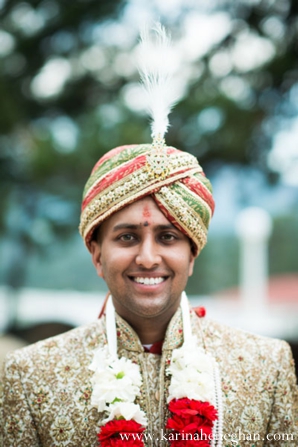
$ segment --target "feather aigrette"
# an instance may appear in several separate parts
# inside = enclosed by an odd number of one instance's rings
[[[151,118],[151,134],[153,139],[163,139],[169,127],[169,115],[179,96],[176,91],[173,81],[173,76],[176,69],[176,63],[173,49],[170,38],[165,29],[161,24],[157,23],[152,29],[144,29],[141,33],[141,39],[139,47],[139,70],[142,82],[148,96],[148,112]]]

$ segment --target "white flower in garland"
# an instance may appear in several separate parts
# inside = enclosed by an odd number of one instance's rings
[[[109,417],[102,421],[104,424],[114,419],[134,420],[140,424],[146,426],[148,422],[145,412],[141,410],[139,405],[129,402],[117,402],[111,405],[106,409],[109,413]]]
[[[172,356],[170,365],[167,368],[167,374],[172,376],[169,388],[169,395],[167,401],[169,402],[173,399],[179,399],[184,397],[201,401],[207,401],[213,404],[215,403],[214,374],[214,359],[206,353],[203,349],[198,347],[198,341],[193,335],[182,347],[174,350]]]
[[[91,399],[91,404],[97,407],[98,411],[105,411],[107,408],[107,404],[111,404],[117,402],[134,402],[136,396],[139,392],[142,380],[138,365],[134,364],[131,360],[123,357],[119,359],[117,358],[113,358],[108,352],[107,347],[97,349],[89,369],[95,372],[91,380],[93,388]]]
[[[95,371],[105,371],[107,367],[112,360],[112,356],[110,354],[109,356],[108,346],[104,346],[104,347],[98,349],[94,352],[94,356],[92,362],[89,367],[90,370]]]
[[[171,363],[168,369],[171,374],[175,373],[179,371],[184,371],[186,367],[188,369],[194,369],[200,372],[205,372],[211,374],[213,370],[213,363],[210,356],[200,347],[196,336],[192,336],[190,340],[183,344],[181,348],[174,349],[172,355]]]
[[[205,374],[190,376],[186,377],[182,375],[172,377],[172,379],[169,388],[169,396],[167,400],[169,403],[173,398],[178,399],[186,397],[190,399],[201,401],[206,401],[214,405],[214,390],[213,379],[209,376]]]

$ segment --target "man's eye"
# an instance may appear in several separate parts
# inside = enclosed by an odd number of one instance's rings
[[[125,242],[127,242],[135,240],[135,239],[134,235],[130,234],[124,234],[120,236],[119,239]]]
[[[172,234],[168,233],[170,234],[166,233],[168,234],[163,234],[161,237],[162,240],[168,242],[176,239],[176,237]]]

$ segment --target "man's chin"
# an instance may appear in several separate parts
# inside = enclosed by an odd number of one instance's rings
[[[167,300],[160,300],[159,298],[155,298],[149,295],[142,297],[142,305],[139,304],[135,306],[129,308],[131,318],[135,317],[134,316],[145,319],[151,319],[164,316],[170,320],[170,319],[176,311],[179,305],[179,302],[172,303]]]

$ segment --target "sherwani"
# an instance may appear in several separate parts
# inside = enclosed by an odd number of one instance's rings
[[[104,415],[91,406],[90,400],[92,389],[90,380],[93,373],[89,368],[95,349],[106,344],[105,316],[98,321],[16,351],[7,356],[2,383],[2,416],[1,429],[2,447],[94,447],[98,445],[97,436]],[[298,393],[291,350],[285,342],[249,334],[199,317],[191,310],[192,331],[198,338],[198,344],[215,357],[220,371],[223,406],[223,447],[239,446],[244,447],[297,447]],[[169,413],[167,407],[167,391],[170,379],[166,374],[166,366],[171,359],[172,350],[182,345],[183,337],[181,310],[179,308],[168,325],[161,355],[145,352],[136,333],[121,317],[117,316],[118,355],[130,358],[140,366],[143,383],[137,401],[146,413],[149,421],[147,432],[152,438],[144,442],[146,446],[166,446],[170,444],[161,434],[167,433],[165,427]]]

